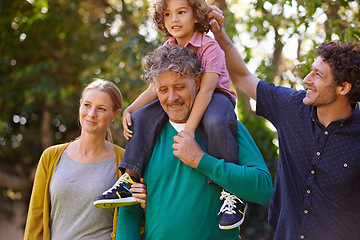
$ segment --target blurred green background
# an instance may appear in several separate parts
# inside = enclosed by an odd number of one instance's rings
[[[157,32],[149,16],[148,9],[152,2],[141,0],[0,0],[0,225],[17,222],[9,225],[18,235],[22,234],[35,170],[42,151],[49,146],[71,140],[79,135],[78,111],[80,93],[85,85],[96,77],[114,81],[123,93],[125,109],[147,86],[140,78],[141,70],[141,59],[151,50],[165,42],[165,37]],[[325,40],[346,40],[357,42],[360,36],[359,9],[359,1],[305,0],[292,1],[234,0],[206,1],[218,6],[224,11],[226,31],[231,36],[251,71],[264,80],[297,89],[302,89],[302,79],[308,73],[315,54],[315,48]],[[276,130],[269,123],[254,114],[255,102],[238,92],[237,114],[239,119],[247,127],[261,151],[273,177],[276,173],[278,153]],[[241,228],[242,239],[272,239],[273,231],[267,223],[267,207],[251,203],[245,221]],[[121,119],[113,129],[115,143],[125,148],[125,141],[122,135]],[[19,216],[16,212],[20,205],[23,210]]]

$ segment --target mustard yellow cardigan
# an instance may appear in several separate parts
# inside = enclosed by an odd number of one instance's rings
[[[32,191],[24,235],[24,240],[49,240],[50,238],[49,218],[50,214],[50,196],[49,187],[56,166],[63,152],[69,144],[70,142],[68,143],[52,146],[46,149],[43,153],[41,157],[37,168]],[[123,156],[125,150],[117,145],[114,145],[116,160],[116,168],[117,178],[119,178],[121,174],[118,167]],[[113,230],[111,237],[115,239],[117,220],[117,210],[115,210],[113,225]]]

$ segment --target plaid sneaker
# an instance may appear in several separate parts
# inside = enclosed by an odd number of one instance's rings
[[[243,223],[248,205],[246,201],[240,199],[234,195],[231,194],[225,190],[223,190],[220,199],[225,201],[224,202],[222,206],[218,215],[220,215],[219,224],[219,228],[224,230],[236,228],[237,227]]]
[[[132,194],[129,189],[130,189],[132,184],[140,183],[140,182],[137,178],[125,173],[118,180],[113,186],[113,187],[106,191],[101,195],[95,198],[94,202],[94,206],[100,208],[113,208],[131,205],[137,204],[138,203],[132,195]]]

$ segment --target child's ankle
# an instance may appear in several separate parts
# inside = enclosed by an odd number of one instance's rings
[[[128,174],[137,178],[139,178],[139,176],[137,172],[129,169],[125,169],[125,173],[129,173]]]

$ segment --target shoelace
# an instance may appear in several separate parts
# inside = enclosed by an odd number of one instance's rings
[[[120,184],[124,182],[124,178],[125,178],[127,177],[124,177],[128,175],[124,175],[127,173],[125,173],[122,177],[120,177],[116,183],[112,186],[113,187],[109,189],[102,194],[105,195],[108,193],[112,193],[111,192],[116,189],[120,186]]]
[[[242,203],[243,203],[241,200],[234,195],[230,194],[229,192],[223,191],[222,192],[220,198],[221,200],[225,199],[223,204],[218,214],[218,215],[225,212],[229,214],[234,214],[237,212],[233,209],[236,208],[236,199]]]

